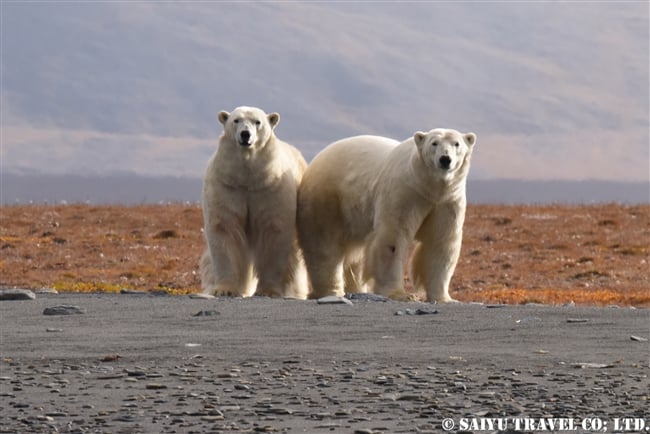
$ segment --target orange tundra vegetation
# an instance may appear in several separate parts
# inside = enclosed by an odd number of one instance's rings
[[[605,205],[587,206],[522,206],[468,205],[462,253],[450,289],[452,297],[465,302],[563,304],[571,301],[584,305],[611,305],[650,306],[650,205]],[[0,287],[53,288],[62,291],[118,291],[122,289],[163,290],[175,294],[185,294],[200,291],[198,260],[204,248],[200,205],[169,204],[163,205],[117,206],[69,205],[21,205],[0,207]]]

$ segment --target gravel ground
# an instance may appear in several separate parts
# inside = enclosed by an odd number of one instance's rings
[[[229,432],[387,433],[442,432],[443,419],[451,418],[456,433],[463,418],[508,418],[507,430],[484,426],[467,432],[541,432],[540,427],[515,427],[513,418],[571,418],[578,427],[570,432],[596,432],[583,429],[581,421],[597,417],[612,430],[616,417],[649,419],[650,309],[456,304],[446,305],[394,302],[356,301],[352,304],[323,305],[313,301],[217,298],[211,300],[144,294],[38,294],[33,301],[0,301],[1,358],[0,367],[0,433],[56,432],[75,433],[206,433]],[[44,315],[46,309],[61,305],[76,306],[82,314]]]

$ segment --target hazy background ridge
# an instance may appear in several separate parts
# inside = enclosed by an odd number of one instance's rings
[[[118,204],[131,205],[149,203],[183,202],[198,203],[201,197],[202,182],[199,178],[177,177],[145,177],[129,174],[123,174],[104,177],[89,177],[74,175],[23,175],[5,174],[0,179],[0,205],[36,203],[58,204],[63,203]],[[650,203],[650,184],[639,182],[583,181],[552,181],[496,180],[471,180],[468,184],[468,199],[470,203],[481,204],[543,204],[550,203],[573,204],[618,203],[625,204]]]
[[[308,160],[331,141],[354,134],[379,134],[402,140],[417,131],[441,126],[478,133],[470,180],[518,179],[532,181],[602,181],[646,183],[650,180],[649,122],[650,6],[648,2],[584,2],[333,3],[235,2],[166,3],[144,2],[2,2],[2,118],[0,155],[3,174],[110,176],[127,173],[145,177],[200,178],[222,130],[215,113],[246,104],[281,113],[277,135],[300,148]]]

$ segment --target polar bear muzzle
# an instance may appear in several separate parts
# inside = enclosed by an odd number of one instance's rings
[[[451,167],[451,163],[452,161],[450,157],[445,155],[446,156],[441,156],[439,159],[439,167],[442,169],[447,170]]]
[[[239,145],[246,147],[250,147],[252,144],[250,140],[251,136],[250,132],[248,130],[244,130],[240,132],[238,141]]]

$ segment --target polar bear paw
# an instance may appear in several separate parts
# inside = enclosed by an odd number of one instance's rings
[[[402,289],[392,290],[388,295],[388,297],[393,300],[400,301],[411,302],[418,301],[422,301],[420,297],[415,293],[411,293],[407,292]]]

